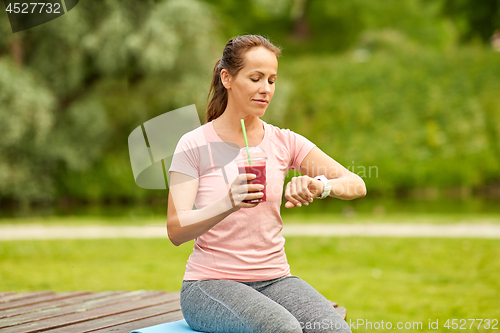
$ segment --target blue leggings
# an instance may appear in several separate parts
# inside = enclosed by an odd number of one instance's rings
[[[346,333],[351,332],[347,324],[337,312],[328,300],[306,282],[295,276],[286,276],[266,281],[252,282],[242,282],[223,280],[184,281],[181,290],[180,300],[182,312],[186,321],[192,329],[203,332],[218,333],[294,333],[339,332]]]

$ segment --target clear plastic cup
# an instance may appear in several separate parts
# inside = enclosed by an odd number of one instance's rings
[[[247,200],[243,201],[249,203],[266,202],[266,163],[267,157],[265,153],[261,148],[257,147],[249,147],[251,166],[249,163],[247,152],[247,148],[245,147],[240,149],[239,155],[236,160],[237,165],[239,174],[255,174],[256,178],[247,181],[248,184],[260,184],[264,185],[264,189],[261,191],[265,194],[260,199]]]

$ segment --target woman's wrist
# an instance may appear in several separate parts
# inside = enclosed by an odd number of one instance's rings
[[[321,181],[315,178],[312,178],[312,183],[315,189],[317,189],[317,191],[315,194],[314,198],[320,198],[323,192],[324,188],[324,183]]]

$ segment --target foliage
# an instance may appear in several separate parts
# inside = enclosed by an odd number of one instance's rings
[[[443,48],[456,40],[454,27],[441,14],[441,1],[434,1],[408,0],[404,1],[392,0],[377,0],[367,1],[361,0],[341,1],[295,0],[283,0],[270,2],[260,0],[226,1],[204,0],[216,4],[225,22],[224,36],[228,38],[241,34],[252,33],[265,35],[284,48],[284,57],[316,53],[334,53],[343,52],[354,46],[363,31],[384,29],[389,27],[401,32],[417,42],[433,48]],[[298,27],[302,17],[302,28]]]
[[[107,0],[100,3],[82,2],[61,18],[13,35],[6,20],[0,21],[0,134],[0,200],[11,199],[25,203],[63,198],[89,201],[142,200],[165,196],[164,191],[145,191],[134,184],[126,145],[128,134],[143,122],[171,110],[196,103],[202,123],[213,66],[227,38],[244,33],[262,34],[283,47],[277,91],[264,120],[303,134],[345,165],[352,168],[376,166],[381,174],[366,179],[370,190],[386,191],[401,188],[464,186],[470,188],[498,181],[500,153],[498,86],[498,56],[480,45],[456,45],[466,31],[477,28],[476,19],[467,21],[467,29],[463,30],[463,10],[469,2],[462,0],[452,6],[448,1],[406,0],[386,0],[335,2],[311,0],[281,0],[271,3],[261,0],[224,1],[204,0],[117,1]],[[470,15],[483,15],[495,2],[487,1]],[[443,17],[443,8],[454,7]]]
[[[477,38],[485,42],[488,42],[496,29],[500,29],[500,0],[483,0],[479,2],[471,0],[444,0],[442,8],[442,13],[454,22],[463,40],[469,40]]]
[[[0,143],[0,193],[4,196],[10,196],[25,202],[32,200],[39,199],[42,192],[49,193],[53,192],[50,169],[53,164],[48,151],[50,136],[54,126],[55,97],[52,92],[37,83],[38,78],[32,71],[19,69],[10,61],[6,59],[0,59],[0,132],[2,136]]]
[[[479,47],[453,48],[445,52],[438,52],[415,43],[402,34],[391,30],[366,33],[355,51],[338,56],[307,56],[280,63],[282,73],[294,84],[289,111],[281,125],[295,129],[313,141],[322,149],[351,170],[365,177],[370,189],[384,191],[408,188],[437,187],[473,187],[499,180],[500,168],[500,104],[497,96],[500,89],[498,55]]]
[[[110,1],[98,5],[82,2],[73,10],[56,20],[14,35],[0,42],[0,113],[4,115],[0,159],[3,172],[0,187],[0,198],[10,198],[21,201],[50,201],[58,197],[68,197],[86,200],[101,200],[118,197],[141,198],[147,194],[134,185],[126,146],[128,133],[143,122],[167,111],[189,104],[203,104],[206,95],[200,88],[208,83],[210,78],[206,74],[215,61],[213,40],[217,40],[217,23],[211,7],[198,1],[167,0],[158,2]],[[9,31],[2,20],[1,31]]]

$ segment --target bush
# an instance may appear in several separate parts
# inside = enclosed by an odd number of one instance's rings
[[[369,189],[383,191],[403,188],[477,186],[500,180],[500,101],[497,97],[500,86],[499,55],[480,46],[453,49],[441,52],[415,44],[403,35],[394,31],[381,31],[364,35],[356,51],[330,56],[305,56],[291,60],[283,59],[280,64],[280,76],[293,83],[288,111],[281,126],[288,127],[310,139],[328,154],[356,173],[364,172]],[[377,166],[378,178],[374,173],[369,177],[369,166]],[[268,112],[272,113],[272,103]]]

